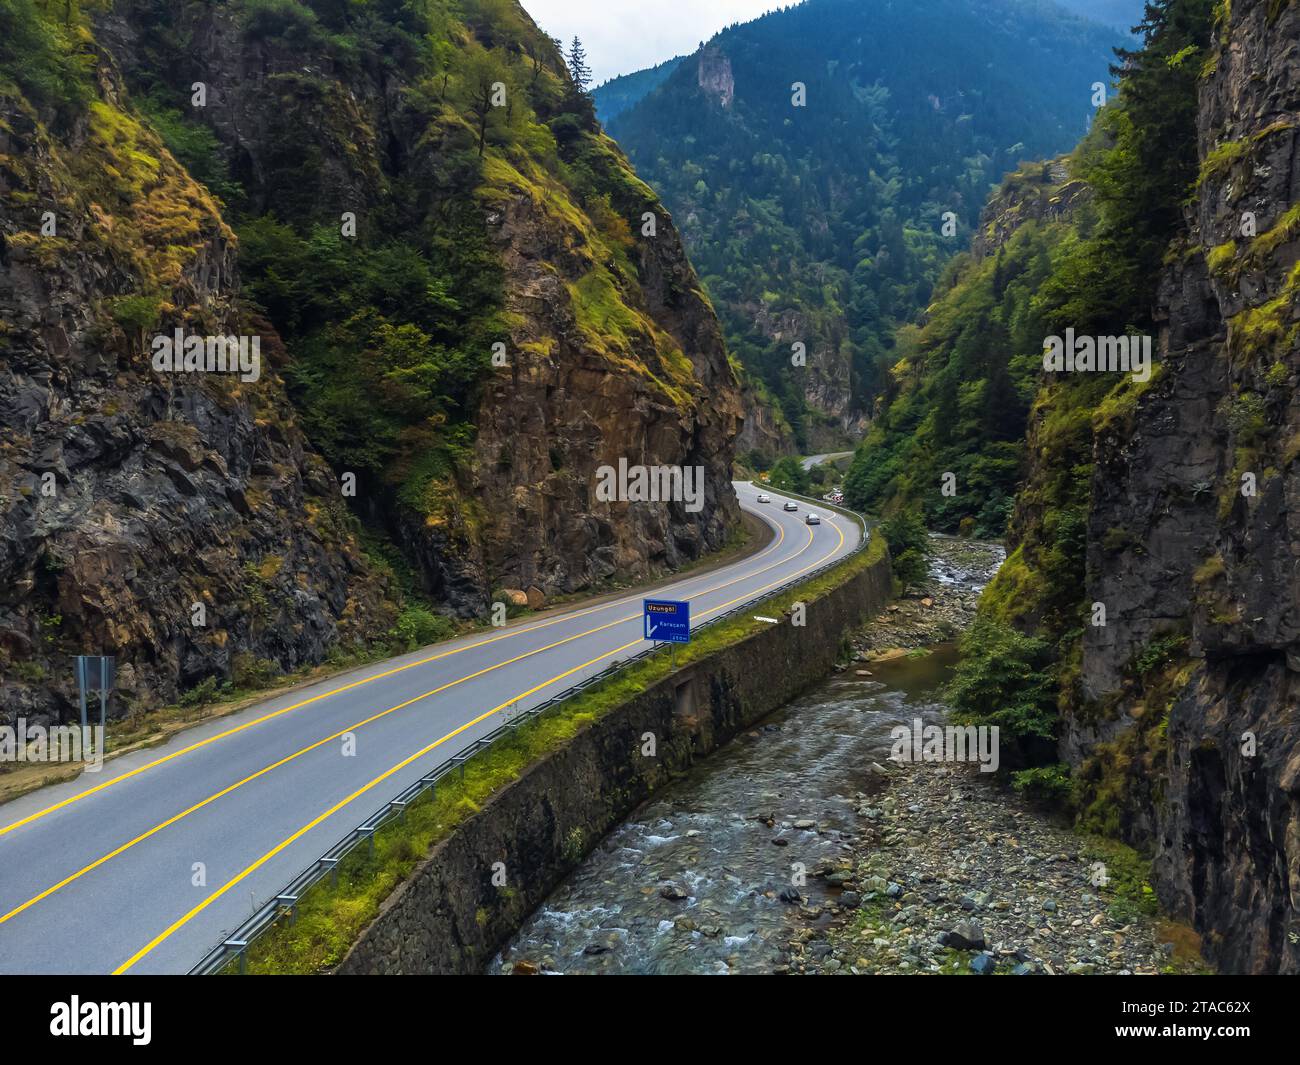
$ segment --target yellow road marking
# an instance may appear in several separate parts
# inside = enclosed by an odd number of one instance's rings
[[[520,655],[512,659],[500,662],[421,694],[339,730],[268,765],[204,799],[139,835],[1,916],[0,925],[69,884],[173,824],[270,772],[330,742],[401,709],[491,671],[554,648],[578,638],[624,623],[628,619],[621,619],[585,633]]]
[[[622,652],[645,641],[638,639],[547,680],[480,715],[406,758],[332,806],[277,845],[211,894],[187,913],[175,921],[113,971],[113,975],[121,975],[219,898],[318,825],[382,782],[450,739],[526,697],[557,681]],[[831,521],[839,536],[838,545],[822,558],[787,578],[792,579],[814,568],[836,554],[845,541],[843,531]],[[702,612],[701,617],[719,611],[732,604],[728,603]],[[801,555],[813,541],[813,529],[809,526],[809,542],[799,551]],[[749,594],[757,594],[783,582],[778,581]]]
[[[170,753],[89,788],[0,828],[1,836],[120,783],[187,754],[303,707],[408,670],[506,639],[514,638],[557,624],[623,605],[641,596],[630,596],[606,604],[567,614],[530,626],[513,629],[481,641],[456,648],[369,676],[271,712]],[[780,547],[785,537],[785,529],[778,525],[779,538],[776,543],[758,554],[752,561],[760,560]],[[715,591],[774,567],[769,566],[728,583],[696,594],[693,598]],[[683,584],[705,578],[708,573],[696,578],[684,577]]]
[[[3,924],[64,887],[168,827],[241,787],[329,742],[399,710],[460,684],[522,660],[635,619],[639,615],[631,614],[606,624],[494,664],[423,693],[344,728],[290,754],[204,799],[123,844],[2,915],[0,920]],[[809,529],[809,541],[795,554],[751,573],[686,597],[689,600],[715,592],[784,564],[802,554],[812,543],[812,535]],[[528,695],[531,691],[516,697],[515,701]]]
[[[480,715],[406,758],[346,797],[291,835],[209,896],[157,936],[114,971],[114,976],[123,973],[190,920],[264,864],[322,822],[388,778],[449,740],[526,696],[644,641],[639,638],[623,646],[558,675]]]

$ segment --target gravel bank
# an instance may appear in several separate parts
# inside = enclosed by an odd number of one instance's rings
[[[843,855],[815,872],[833,894],[824,904],[802,904],[794,912],[786,971],[797,974],[1148,974],[1202,971],[1196,936],[1183,926],[1159,918],[1140,859],[1125,847],[1081,835],[1051,819],[973,765],[891,762],[877,768],[873,789],[857,796],[858,831],[842,834]],[[851,639],[855,662],[842,668],[870,678],[872,663],[927,654],[927,648],[955,641],[974,619],[980,594],[1006,556],[1000,545],[933,536],[931,575]]]

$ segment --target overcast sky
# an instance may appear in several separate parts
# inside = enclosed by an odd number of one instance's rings
[[[723,27],[734,22],[749,21],[770,10],[789,4],[791,0],[521,0],[523,6],[543,30],[564,41],[566,49],[575,34],[582,39],[597,84],[617,75],[649,67],[674,56],[689,53]]]

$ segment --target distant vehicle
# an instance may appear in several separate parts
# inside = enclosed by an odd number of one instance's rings
[[[821,525],[821,520],[819,515],[813,512],[809,512],[806,517],[806,523],[809,525]]]
[[[771,503],[771,497],[767,494],[763,493],[758,495],[757,501],[760,503]]]
[[[798,510],[798,505],[792,501],[786,501],[782,509],[787,512],[794,512]]]

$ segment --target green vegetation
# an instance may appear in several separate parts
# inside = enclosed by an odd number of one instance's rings
[[[982,599],[979,618],[962,643],[965,656],[949,693],[960,719],[999,726],[1011,749],[1004,761],[1018,787],[1042,801],[1077,805],[1082,823],[1100,831],[1115,832],[1123,780],[1151,764],[1162,743],[1168,693],[1161,687],[1180,664],[1183,638],[1174,633],[1154,641],[1130,667],[1150,696],[1129,748],[1106,750],[1072,782],[1057,761],[1055,743],[1060,706],[1083,712],[1078,682],[1087,603],[1083,603],[1094,441],[1099,433],[1128,432],[1142,396],[1159,378],[1159,366],[1149,382],[1098,374],[1040,376],[1042,339],[1071,327],[1080,335],[1151,335],[1155,289],[1167,251],[1182,229],[1182,204],[1198,178],[1195,127],[1197,82],[1213,29],[1211,0],[1155,0],[1147,6],[1141,51],[1121,51],[1120,92],[1065,164],[1065,176],[1032,165],[1008,177],[995,201],[994,218],[1014,232],[979,262],[962,255],[948,267],[922,326],[901,329],[880,411],[844,482],[849,505],[890,515],[920,508],[929,526],[998,537],[1006,530],[1015,500],[1011,554]],[[1224,411],[1244,450],[1256,445],[1264,426],[1265,397],[1242,391]],[[1131,535],[1124,529],[1108,529],[1100,546],[1111,553],[1129,549]],[[1211,256],[1220,270],[1236,269],[1238,252],[1226,246]],[[956,474],[956,495],[940,493],[944,473]],[[1271,318],[1254,329],[1261,336],[1280,327]],[[1069,194],[1072,206],[1063,214],[1052,209]],[[1201,578],[1208,583],[1216,570],[1208,563]]]
[[[1151,334],[1156,283],[1167,247],[1182,225],[1181,206],[1197,176],[1194,116],[1198,70],[1211,33],[1212,0],[1158,0],[1148,6],[1141,51],[1121,51],[1119,100],[1101,111],[1092,130],[1068,160],[1065,185],[1052,181],[1046,168],[1031,165],[1007,178],[993,205],[1014,222],[1030,202],[1049,207],[1071,187],[1087,186],[1065,219],[1021,224],[995,254],[975,263],[961,256],[947,270],[922,328],[899,330],[896,359],[881,386],[887,405],[863,443],[846,482],[846,497],[853,507],[887,513],[898,506],[921,504],[930,527],[996,537],[1004,533],[1018,488],[1027,473],[1026,444],[1051,475],[1020,490],[1020,509],[1042,515],[1040,525],[1026,530],[1020,564],[1048,577],[1033,596],[1052,616],[1047,627],[1058,634],[1071,625],[1069,604],[1082,583],[1082,553],[1072,562],[1086,517],[1094,411],[1104,411],[1102,425],[1130,414],[1144,385],[1103,375],[1074,375],[1039,386],[1043,339],[1071,327],[1080,335]],[[940,494],[940,477],[956,474],[956,495]],[[1034,605],[1016,597],[1020,616],[1036,614]],[[1223,267],[1235,252],[1219,249],[1214,262]]]
[[[566,58],[514,3],[503,0],[375,0],[360,5],[319,0],[233,0],[227,5],[245,45],[265,58],[264,106],[252,106],[241,135],[189,101],[195,76],[210,60],[196,31],[197,5],[124,0],[137,35],[126,71],[134,108],[184,165],[220,199],[239,236],[243,300],[273,325],[288,349],[278,361],[309,436],[335,469],[356,474],[373,528],[442,528],[453,545],[469,547],[482,527],[481,506],[468,494],[476,417],[499,343],[508,349],[526,321],[505,309],[504,270],[498,236],[483,219],[515,217],[526,202],[529,233],[564,261],[570,307],[584,344],[607,359],[613,372],[641,375],[676,407],[692,405],[699,388],[690,359],[645,309],[634,230],[646,210],[663,210],[596,122],[580,46]],[[518,343],[523,352],[551,353],[560,338],[542,336]],[[407,635],[428,625],[414,620],[402,630]]]
[[[94,63],[89,37],[83,26],[82,4],[74,0],[0,0],[0,92],[16,91],[27,97],[33,106],[53,112],[55,124],[61,124],[83,110],[93,96],[91,73]]]
[[[1015,790],[1037,804],[1053,809],[1067,807],[1072,797],[1073,785],[1069,765],[1059,764],[1035,767],[1016,771],[1011,774],[1012,784]]]
[[[793,457],[787,456],[778,460],[769,470],[769,482],[775,489],[807,495],[811,489],[809,472],[804,470],[799,460]]]
[[[705,48],[704,61],[721,79],[728,65],[736,93],[727,107],[699,87],[700,56],[683,59],[655,89],[610,119],[610,128],[641,173],[664,193],[724,326],[729,348],[800,450],[812,450],[811,437],[837,432],[806,399],[807,378],[820,366],[848,367],[849,406],[867,412],[899,356],[892,341],[895,328],[928,306],[946,260],[976,224],[990,184],[1027,157],[1056,154],[1074,142],[1080,105],[1076,87],[1106,79],[1106,60],[1119,37],[1038,4],[1017,5],[1000,24],[970,0],[929,0],[924,4],[819,3],[792,7],[720,32]],[[791,343],[806,344],[807,369],[791,365]],[[806,86],[808,106],[791,107],[791,85]],[[959,219],[957,235],[942,233],[948,211]],[[899,49],[895,42],[923,38],[924,50]]]
[[[679,56],[660,63],[653,67],[614,78],[595,88],[592,94],[601,121],[608,126],[615,117],[637,103],[661,85],[684,59]]]
[[[1150,862],[1134,849],[1113,839],[1093,836],[1087,840],[1083,853],[1084,859],[1090,863],[1102,863],[1106,880],[1104,890],[1115,897],[1110,909],[1110,917],[1119,922],[1128,922],[1139,916],[1151,917],[1159,914],[1159,904],[1152,887]]]
[[[1002,537],[1025,462],[1025,429],[1030,403],[1040,375],[1043,339],[1048,333],[1047,310],[1037,294],[1063,255],[1068,228],[1062,223],[1043,224],[1026,222],[996,254],[977,262],[962,254],[948,268],[923,326],[898,330],[896,356],[883,389],[884,408],[857,452],[845,481],[846,499],[855,508],[888,514],[901,507],[921,507],[930,528],[991,538]],[[1044,179],[1042,167],[1031,175],[1012,175],[1002,189],[1006,196],[1028,178],[1030,195],[1047,199],[1060,194],[1061,186]],[[955,474],[955,494],[940,492],[945,473]]]
[[[416,604],[406,606],[399,615],[394,632],[395,639],[407,650],[412,650],[450,638],[455,632],[456,624],[444,616],[436,614],[424,606]]]
[[[137,106],[170,151],[192,176],[227,204],[240,204],[244,194],[242,186],[230,178],[229,169],[216,136],[208,127],[189,117],[178,107],[170,107],[156,99],[145,96],[136,101]]]
[[[961,660],[946,694],[955,711],[954,717],[959,723],[999,727],[1004,766],[1011,768],[1042,759],[1046,752],[1055,750],[1055,695],[1048,644],[981,615],[961,639]]]
[[[909,509],[898,513],[880,523],[879,532],[889,546],[894,577],[904,586],[915,583],[925,578],[929,571],[929,559],[932,553],[925,524],[919,512]]]

